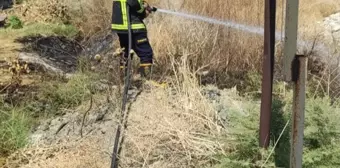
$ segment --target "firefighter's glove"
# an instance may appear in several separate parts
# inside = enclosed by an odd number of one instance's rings
[[[144,1],[143,5],[145,9],[146,17],[148,17],[151,12],[152,14],[152,8],[148,3]]]

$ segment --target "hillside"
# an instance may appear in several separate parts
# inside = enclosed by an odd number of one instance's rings
[[[135,79],[129,92],[127,128],[123,131],[125,139],[122,148],[120,167],[176,168],[185,167],[237,168],[274,167],[287,167],[289,158],[290,122],[292,99],[292,87],[281,80],[281,42],[277,43],[274,92],[272,111],[273,116],[270,148],[266,150],[258,148],[258,134],[261,87],[261,68],[263,53],[263,36],[230,28],[156,12],[145,20],[148,29],[148,33],[155,55],[153,79],[142,84]],[[109,1],[101,0],[28,0],[20,1],[16,0],[13,7],[4,10],[0,13],[8,16],[6,27],[0,27],[0,164],[5,168],[23,167],[27,168],[110,167],[115,132],[121,118],[120,114],[123,83],[119,78],[118,57],[116,52],[119,48],[117,37],[110,32],[111,6]],[[305,53],[310,53],[307,91],[304,154],[304,167],[339,167],[340,130],[340,89],[339,85],[340,45],[340,3],[336,0],[301,0],[300,7],[299,38],[311,42],[315,40],[327,48],[327,52],[315,51],[311,52],[311,46],[301,46]],[[259,0],[234,1],[230,0],[218,0],[213,3],[208,0],[180,0],[172,1],[150,0],[149,3],[163,9],[168,9],[230,21],[251,26],[263,26],[263,2]],[[277,32],[282,30],[282,0],[277,2]],[[133,66],[135,74],[139,60],[135,57]],[[97,61],[94,55],[100,55],[102,59]]]

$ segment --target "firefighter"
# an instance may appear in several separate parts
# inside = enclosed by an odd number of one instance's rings
[[[112,29],[118,36],[121,48],[123,48],[125,55],[120,64],[122,70],[127,64],[126,60],[128,56],[128,51],[127,53],[129,41],[128,34],[128,29],[127,16],[130,15],[130,20],[132,32],[132,38],[131,47],[140,59],[139,73],[144,80],[150,78],[151,70],[153,63],[153,50],[149,42],[147,34],[147,30],[145,25],[143,21],[151,13],[149,5],[143,0],[113,0],[112,23]],[[127,5],[129,5],[129,13],[127,13]]]

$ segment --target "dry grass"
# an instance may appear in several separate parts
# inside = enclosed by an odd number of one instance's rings
[[[261,68],[263,55],[263,36],[243,32],[229,28],[220,26],[173,16],[157,13],[148,20],[149,35],[155,52],[156,62],[160,68],[156,70],[167,74],[172,71],[168,63],[173,57],[176,59],[182,57],[183,50],[187,54],[191,70],[196,71],[207,71],[211,82],[219,84],[227,82],[223,79],[228,78],[227,72],[242,74],[249,71],[261,72]],[[149,2],[162,8],[179,10],[185,12],[203,15],[221,19],[230,20],[240,23],[257,26],[263,26],[264,20],[263,11],[264,1],[257,0],[253,1],[249,0],[237,1],[228,0],[211,2],[207,0],[193,1],[164,1],[154,0]],[[324,31],[322,25],[317,23],[321,21],[328,14],[337,12],[340,8],[340,2],[333,0],[324,1],[316,0],[309,1],[303,0],[300,3],[299,33],[301,38],[308,41],[312,41],[317,38],[320,40],[319,34]],[[277,1],[277,31],[281,31],[284,23],[282,16],[283,1]],[[282,64],[281,59],[281,45],[278,41],[276,56],[276,71],[279,72]],[[310,50],[309,46],[302,46],[305,50]],[[321,38],[322,41],[327,38]]]
[[[190,67],[194,70],[208,70],[216,76],[216,72],[237,71],[261,71],[261,67],[263,51],[263,37],[219,26],[157,13],[151,18],[147,19],[149,30],[149,35],[155,52],[156,62],[160,67],[158,71],[162,71],[165,74],[171,71],[171,67],[167,66],[167,63],[171,57],[179,58],[184,49],[189,56]],[[38,0],[31,0],[25,5],[21,6],[17,13],[25,21],[49,21],[56,20],[63,22],[69,22],[74,24],[80,29],[83,36],[87,39],[91,38],[93,35],[110,30],[111,6],[111,1],[99,0],[101,1],[85,0],[72,1],[68,0],[59,1],[53,0],[44,1]],[[170,1],[150,0],[150,3],[161,8],[181,10],[192,13],[199,14],[222,19],[231,20],[240,23],[257,26],[263,26],[264,18],[263,14],[264,10],[264,1],[258,0],[245,0],[241,1],[225,0],[220,0],[212,3],[208,0],[195,1],[191,0],[186,1],[182,0]],[[307,39],[313,39],[320,30],[320,26],[316,23],[321,20],[326,16],[340,10],[340,3],[335,0],[302,0],[300,3],[300,32],[303,32],[303,37]],[[277,30],[280,31],[283,23],[282,18],[282,11],[284,0],[277,1]]]
[[[173,89],[153,89],[151,93],[142,94],[137,102],[133,104],[129,120],[129,128],[126,133],[127,137],[123,152],[122,167],[177,167],[197,167],[209,165],[212,160],[211,156],[218,154],[223,154],[228,146],[220,140],[226,132],[221,126],[215,111],[201,94],[196,77],[196,72],[207,71],[214,76],[230,71],[261,71],[262,53],[263,37],[241,32],[223,27],[160,14],[157,14],[148,20],[149,34],[155,52],[158,71],[167,74],[172,74],[174,78]],[[263,1],[258,0],[254,1],[249,0],[237,1],[227,0],[213,1],[204,0],[198,1],[188,0],[183,3],[183,10],[219,18],[228,19],[251,25],[263,25]],[[93,151],[99,151],[106,147],[113,142],[112,139],[101,147],[94,145],[103,143],[97,139],[82,143],[73,150],[65,150],[60,153],[55,153],[55,157],[46,161],[45,165],[54,165],[58,163],[62,167],[90,166],[95,167],[107,166],[110,158],[103,153],[93,153]],[[71,9],[82,13],[76,13],[77,19],[71,19],[82,31],[86,37],[90,37],[97,32],[105,31],[109,28],[110,20],[110,7],[108,1],[88,1],[68,2],[73,5]],[[325,16],[339,9],[339,2],[330,0],[326,1],[316,0],[301,0],[301,23],[303,32],[314,32],[318,27],[313,26]],[[165,1],[154,0],[149,2],[157,4],[163,7],[167,6]],[[278,16],[280,15],[280,2],[279,0]],[[278,27],[281,27],[281,21],[279,17]],[[180,1],[170,1],[167,3],[175,3]],[[39,157],[39,162],[44,161]],[[78,4],[80,8],[74,8]],[[55,1],[45,1],[49,3]]]
[[[236,71],[259,70],[259,65],[262,61],[261,57],[262,51],[262,44],[260,36],[252,35],[242,32],[223,28],[219,26],[182,19],[175,17],[169,17],[155,16],[155,20],[162,20],[162,22],[149,25],[149,35],[155,51],[156,59],[156,63],[164,70],[168,70],[172,68],[168,64],[172,58],[178,59],[182,57],[184,53],[188,55],[189,68],[194,71],[210,71],[213,73],[217,72]],[[182,24],[178,24],[179,21]],[[161,36],[163,38],[157,38]]]
[[[39,167],[50,168],[66,168],[85,167],[98,168],[109,167],[110,157],[104,149],[105,147],[101,144],[106,143],[101,139],[93,137],[85,140],[73,141],[53,145],[36,147],[32,148],[28,148],[24,150],[19,151],[11,156],[7,161],[5,168],[23,167],[24,168],[35,168]]]
[[[172,62],[174,72],[176,75],[171,88],[163,88],[151,87],[150,92],[144,91],[133,104],[129,113],[128,128],[125,133],[126,136],[121,159],[121,167],[132,168],[148,167],[161,168],[197,167],[210,166],[216,161],[212,158],[216,155],[221,155],[225,154],[230,142],[225,140],[227,132],[222,126],[219,118],[213,106],[201,93],[201,89],[194,74],[189,71],[186,58],[179,62]],[[8,163],[8,168],[14,167],[17,165],[24,165],[28,168],[32,167],[54,167],[58,168],[79,167],[107,167],[110,163],[110,154],[112,151],[112,144],[114,141],[114,127],[111,126],[117,121],[112,121],[106,124],[112,129],[101,136],[90,136],[80,140],[70,139],[66,139],[57,144],[48,147],[40,146],[37,148],[29,148],[18,152],[9,158]],[[233,108],[232,102],[229,107],[233,109],[238,109],[238,106]]]
[[[185,60],[179,65],[174,65],[176,79],[173,83],[174,87],[167,89],[158,88],[151,91],[151,93],[146,93],[138,97],[139,101],[133,104],[128,123],[128,129],[126,133],[126,139],[123,151],[123,156],[121,161],[122,167],[162,167],[167,168],[174,167],[203,167],[210,164],[214,155],[223,154],[227,146],[221,139],[226,132],[221,126],[214,108],[208,102],[201,94],[195,75],[191,74]]]
[[[63,3],[69,4],[71,12],[72,20],[71,18],[71,23],[76,25],[80,30],[82,32],[82,36],[87,40],[93,36],[101,33],[109,31],[111,28],[111,13],[112,1],[102,0],[76,0],[78,1],[70,0],[64,0],[65,2]]]
[[[170,1],[166,2],[158,0],[150,0],[150,3],[156,4],[163,8],[177,9],[181,8],[181,10],[186,11],[193,13],[206,15],[212,17],[228,20],[232,20],[241,23],[252,25],[262,26],[264,22],[264,0],[245,0],[241,1],[225,0],[219,0],[212,3],[208,0],[192,1],[194,0],[182,1],[184,0]],[[320,21],[325,17],[340,10],[340,2],[336,0],[300,0],[300,13],[299,18],[300,26],[315,26],[315,22]],[[277,0],[277,27],[280,29],[282,21],[282,8],[286,9],[285,8],[285,0]]]

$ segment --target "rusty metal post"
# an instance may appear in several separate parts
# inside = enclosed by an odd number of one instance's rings
[[[291,82],[293,77],[292,76],[291,71],[292,73],[292,63],[295,58],[296,53],[297,49],[297,44],[298,24],[299,4],[299,0],[286,0],[286,6],[285,35],[285,39],[283,53],[284,57],[283,61],[283,72],[284,78],[286,82]]]
[[[276,0],[265,0],[265,15],[264,38],[264,50],[263,69],[262,86],[261,105],[260,128],[260,147],[266,148],[269,146],[270,130],[271,111],[272,99],[273,74],[274,68],[274,64],[275,42],[275,32],[276,10]]]
[[[306,89],[307,71],[307,64],[308,60],[306,56],[301,55],[297,55],[293,62],[293,66],[292,77],[294,84],[293,110],[292,119],[292,125],[291,140],[290,163],[290,168],[302,168],[303,145],[304,130],[305,108]]]

